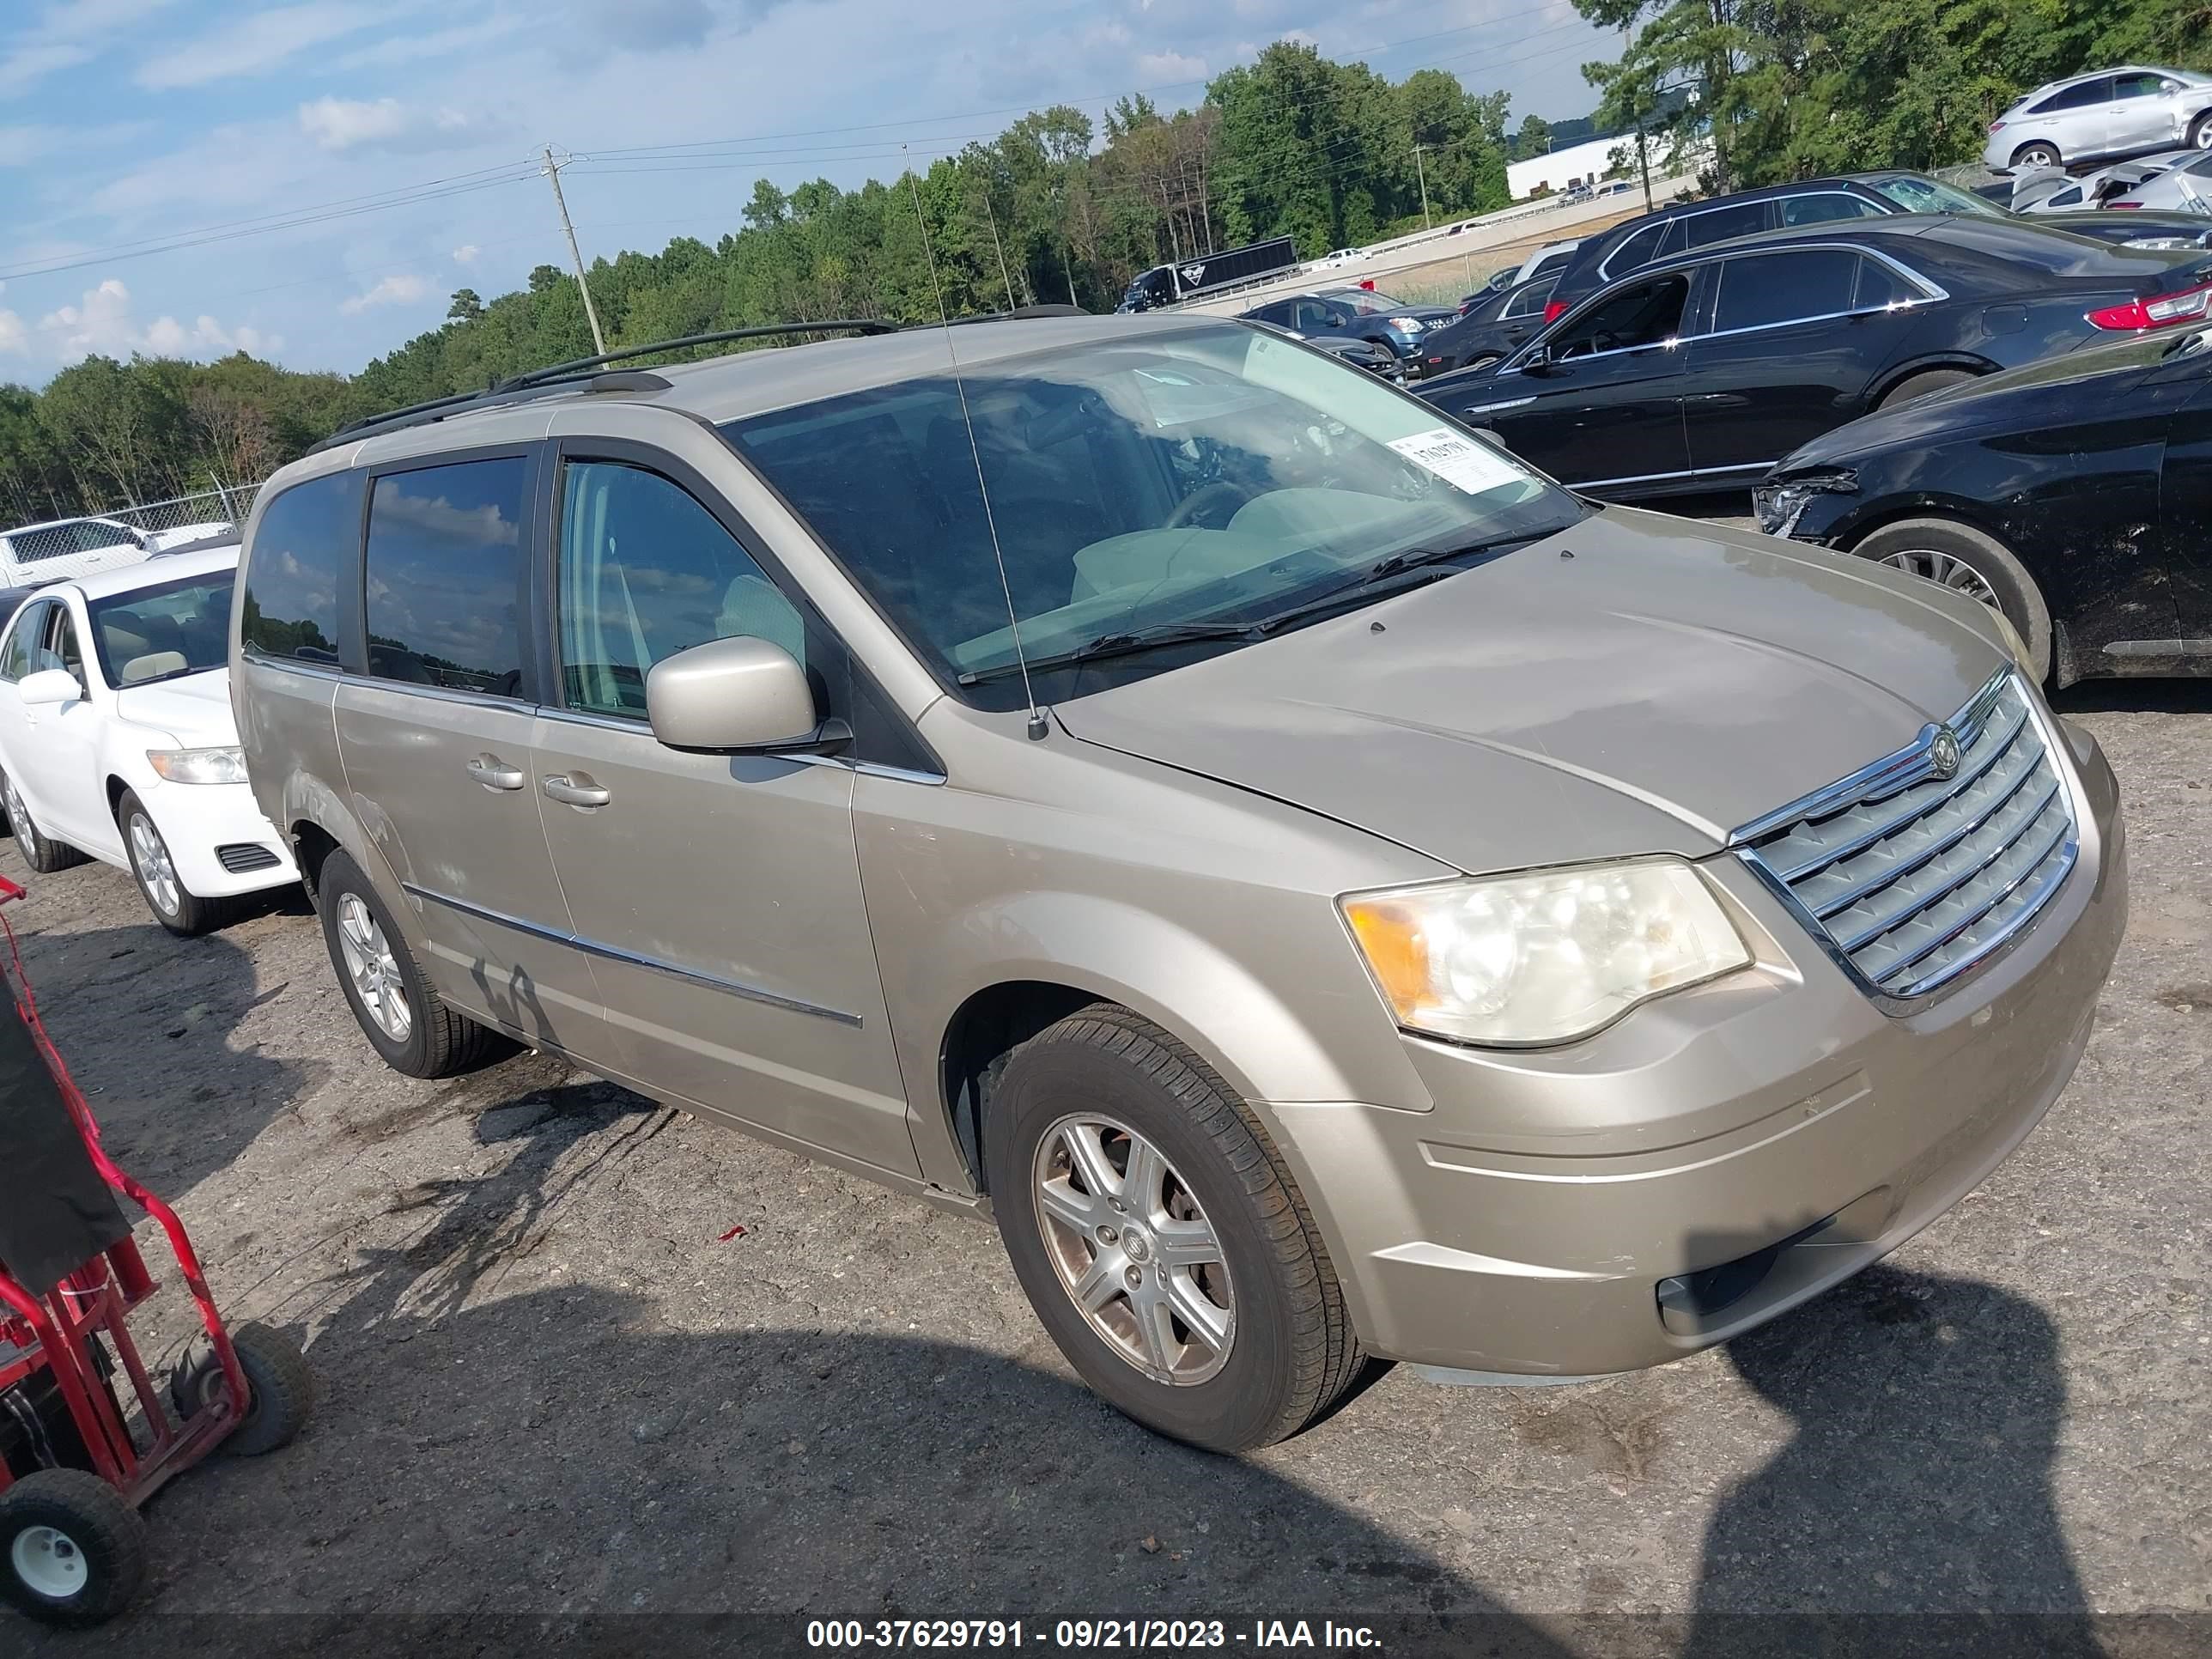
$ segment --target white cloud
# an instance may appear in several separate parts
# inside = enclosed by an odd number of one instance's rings
[[[240,350],[264,356],[282,348],[282,339],[246,325],[228,329],[211,316],[202,313],[188,326],[167,313],[142,328],[135,322],[131,293],[121,280],[110,277],[83,294],[78,305],[62,307],[41,318],[39,328],[59,360],[69,362],[88,355],[123,356],[136,351],[166,356],[210,355]],[[5,340],[5,325],[0,325],[0,341]]]
[[[472,264],[479,255],[479,250],[475,244],[465,244],[453,249],[451,257],[455,264],[465,266]]]
[[[0,354],[22,354],[27,350],[28,333],[21,317],[14,310],[0,308]]]
[[[388,96],[372,101],[326,97],[298,106],[297,118],[301,131],[325,151],[338,152],[363,147],[404,150],[442,149],[489,137],[498,130],[495,124],[475,119],[454,109],[422,110]]]
[[[406,304],[420,300],[428,291],[428,284],[422,278],[410,274],[398,273],[385,276],[369,289],[341,302],[338,308],[342,315],[355,315],[372,307],[389,304]]]
[[[1208,78],[1207,66],[1203,59],[1171,51],[1140,55],[1137,60],[1138,72],[1150,83],[1161,86],[1176,85],[1182,82],[1204,81]]]
[[[336,0],[308,0],[307,3],[273,8],[229,21],[143,64],[136,77],[140,85],[155,90],[194,87],[221,80],[263,74],[309,47],[360,31],[380,20],[375,11]]]
[[[405,33],[340,56],[334,66],[341,71],[392,66],[420,60],[453,60],[458,54],[517,31],[526,21],[519,17],[496,15],[481,22],[421,33]]]
[[[172,0],[62,0],[47,7],[36,23],[27,26],[11,18],[9,22],[12,44],[0,57],[0,94],[22,92],[52,73],[92,60],[103,50],[123,40],[125,27],[170,3]]]

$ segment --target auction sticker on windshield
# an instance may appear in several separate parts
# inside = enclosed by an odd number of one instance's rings
[[[1440,427],[1390,441],[1389,447],[1468,494],[1476,494],[1524,480],[1527,475],[1479,441]]]

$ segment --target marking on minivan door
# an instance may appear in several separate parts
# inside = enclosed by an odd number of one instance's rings
[[[576,934],[553,929],[410,884],[402,884],[404,892],[418,900],[436,903],[470,916],[575,948],[586,954],[651,969],[763,1004],[858,1028],[865,1024],[860,1015],[799,1000],[739,981],[684,967]]]

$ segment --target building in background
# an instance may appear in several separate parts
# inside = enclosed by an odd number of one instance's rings
[[[1604,178],[1612,166],[1611,156],[1618,150],[1630,172],[1634,170],[1635,137],[1632,132],[1586,141],[1522,161],[1509,162],[1506,172],[1509,192],[1514,201],[1525,200],[1547,187],[1549,193],[1560,194],[1579,185],[1591,185]]]

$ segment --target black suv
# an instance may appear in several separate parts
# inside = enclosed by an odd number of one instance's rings
[[[1242,318],[1275,325],[1317,342],[1336,339],[1361,339],[1389,349],[1410,374],[1419,374],[1425,333],[1458,320],[1456,307],[1410,304],[1370,289],[1349,287],[1300,294],[1276,300],[1239,313]]]
[[[1948,214],[2018,222],[2020,218],[1985,198],[1917,173],[1894,170],[1818,179],[1674,204],[1622,222],[1579,241],[1547,302],[1546,320],[1551,322],[1606,284],[1652,263],[1694,252],[1712,245],[1770,230],[1915,213]],[[2212,223],[2201,215],[2153,211],[2087,212],[2064,215],[2063,230],[2106,242],[2173,247],[2212,246]]]

